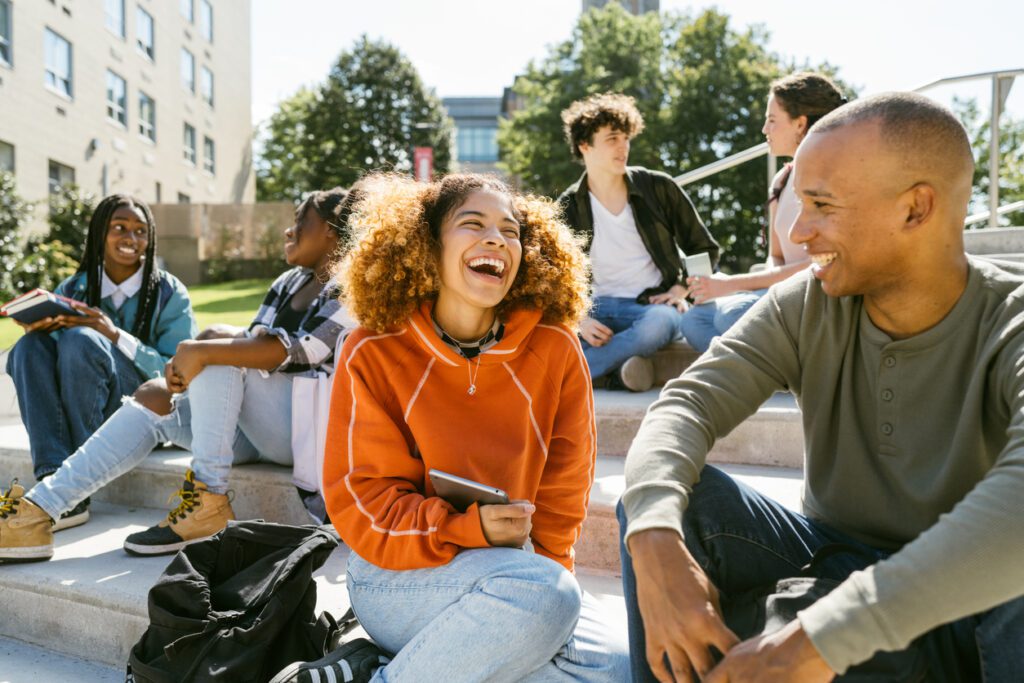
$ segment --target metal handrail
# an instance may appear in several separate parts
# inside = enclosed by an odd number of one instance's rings
[[[1000,206],[996,212],[997,216],[1008,214],[1024,209],[1024,200]],[[969,216],[965,219],[965,226],[986,221],[990,219],[990,212],[986,211]]]
[[[1015,78],[1024,74],[1024,69],[1005,70],[984,72],[940,79],[915,88],[912,92],[922,92],[939,86],[982,79],[992,79],[992,99],[990,129],[989,192],[989,211],[969,216],[967,225],[988,219],[989,227],[997,227],[999,216],[1019,209],[1018,202],[1000,208],[998,202],[998,184],[1000,157],[998,152],[999,136],[999,118],[1002,111],[1003,102]],[[776,157],[769,154],[767,143],[761,143],[701,167],[675,177],[675,182],[682,186],[698,181],[762,156],[768,155],[768,185],[775,174]]]

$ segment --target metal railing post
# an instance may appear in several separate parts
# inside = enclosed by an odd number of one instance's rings
[[[1000,94],[1000,73],[992,75],[990,138],[989,181],[989,191],[988,195],[989,213],[988,226],[993,227],[998,227],[1000,150],[999,143],[999,122],[1002,105]]]

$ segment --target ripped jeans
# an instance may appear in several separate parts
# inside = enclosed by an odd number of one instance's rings
[[[209,366],[193,379],[187,392],[176,397],[171,413],[163,417],[129,399],[73,454],[51,476],[34,486],[26,496],[54,519],[117,477],[141,463],[159,443],[168,442],[193,451],[192,467],[195,477],[215,493],[226,493],[231,465],[259,461],[291,466],[291,401],[292,375],[275,372],[264,378],[258,371],[230,366]]]

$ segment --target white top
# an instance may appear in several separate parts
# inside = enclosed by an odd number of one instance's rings
[[[127,299],[133,296],[141,289],[143,269],[141,265],[131,276],[119,284],[115,284],[104,271],[102,275],[101,286],[101,298],[111,297],[114,309],[119,309]],[[135,360],[139,343],[138,339],[126,331],[119,329],[119,334],[116,346],[128,359]]]
[[[791,171],[788,181],[781,191],[775,209],[775,217],[776,235],[779,239],[785,265],[808,261],[809,257],[803,246],[793,243],[789,236],[790,229],[795,222],[800,210],[800,205],[794,188],[793,175]]]
[[[638,231],[631,206],[627,203],[621,213],[615,215],[605,208],[591,192],[590,201],[593,217],[594,235],[590,251],[590,256],[592,267],[594,296],[635,298],[646,289],[660,285],[662,279],[661,274],[646,248]]]

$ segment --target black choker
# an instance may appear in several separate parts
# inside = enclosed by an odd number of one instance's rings
[[[432,321],[438,334],[444,342],[464,357],[471,360],[476,357],[487,348],[501,341],[504,333],[504,324],[496,319],[490,330],[479,340],[472,342],[463,342],[455,339],[444,330],[432,315]]]

